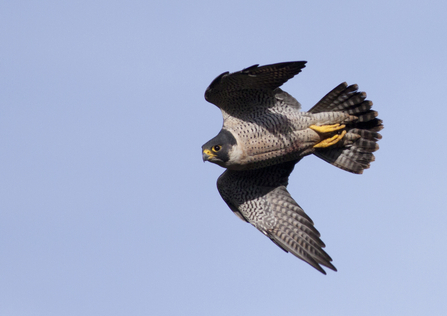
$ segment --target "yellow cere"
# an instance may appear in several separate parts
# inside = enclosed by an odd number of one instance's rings
[[[216,155],[212,153],[209,149],[206,149],[202,152],[204,153],[210,157],[215,157]]]

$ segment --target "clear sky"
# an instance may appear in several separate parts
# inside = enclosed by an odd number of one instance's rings
[[[69,315],[446,315],[447,272],[444,267],[447,257],[447,185],[446,150],[447,34],[447,1],[242,1],[1,1],[0,5],[0,316]],[[265,64],[295,60],[308,60],[305,70],[282,87],[299,100],[306,111],[339,82],[357,83],[368,94],[385,125],[374,164],[361,176],[346,173],[313,156],[300,161],[290,178],[289,191],[314,222],[338,271],[324,276],[300,260],[282,251],[253,227],[235,217],[217,193],[215,182],[224,169],[201,160],[201,145],[217,134],[223,121],[219,110],[204,100],[204,90],[215,77],[225,71],[236,71],[254,64]]]

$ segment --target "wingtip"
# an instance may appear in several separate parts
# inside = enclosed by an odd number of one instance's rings
[[[215,78],[207,88],[204,95],[206,101],[210,102],[209,97],[210,94],[213,88],[220,83],[220,82],[224,76],[229,74],[229,72],[228,71],[224,72]]]
[[[300,70],[306,67],[306,65],[307,61],[292,61],[290,62],[285,62],[283,63],[285,67],[289,66],[293,66],[299,69]]]
[[[256,64],[245,68],[241,71],[242,73],[249,72],[247,71],[251,70],[255,68],[258,68],[259,64]]]

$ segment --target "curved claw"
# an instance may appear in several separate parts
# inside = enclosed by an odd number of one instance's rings
[[[346,127],[345,125],[341,125],[337,123],[338,124],[328,125],[324,125],[320,126],[314,125],[309,126],[309,128],[319,133],[326,133],[333,132],[339,130],[340,130]]]
[[[331,137],[323,140],[317,144],[312,147],[316,148],[324,148],[335,145],[338,142],[343,138],[346,133],[346,132],[344,129],[341,134],[338,134]]]

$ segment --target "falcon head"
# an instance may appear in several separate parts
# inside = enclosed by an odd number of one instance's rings
[[[202,147],[202,157],[204,162],[207,161],[214,163],[222,167],[226,168],[233,163],[238,161],[237,156],[238,148],[236,139],[230,131],[222,129],[217,136],[212,139],[206,143]]]

